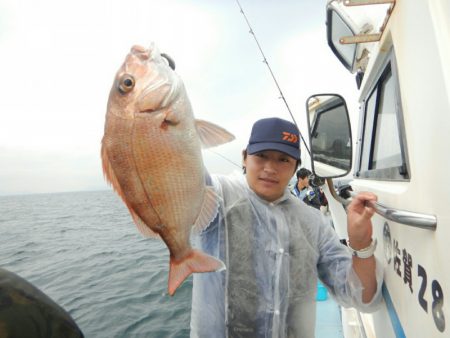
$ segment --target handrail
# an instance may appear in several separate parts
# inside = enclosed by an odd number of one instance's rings
[[[413,212],[392,208],[378,202],[368,202],[368,205],[373,207],[376,213],[385,218],[394,222],[418,228],[430,230],[436,230],[437,224],[437,219],[435,215],[424,214],[420,213]],[[351,203],[351,199],[346,199],[341,197],[337,195],[333,185],[332,179],[327,179],[328,186],[331,193],[334,198],[341,203],[346,206]],[[357,194],[355,192],[349,191],[350,196],[354,198]]]

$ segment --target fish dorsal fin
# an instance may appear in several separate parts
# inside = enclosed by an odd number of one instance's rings
[[[216,216],[218,212],[219,204],[219,197],[211,186],[207,186],[205,191],[203,203],[202,208],[196,221],[193,227],[194,231],[199,232],[203,230],[213,221]]]
[[[202,120],[195,120],[198,134],[203,148],[208,148],[220,145],[231,141],[235,139],[234,135],[228,132],[228,131],[221,127],[212,123]]]
[[[118,181],[110,163],[108,155],[105,147],[102,142],[101,154],[103,171],[104,175],[106,179],[117,193],[123,201],[127,207],[139,231],[143,236],[148,237],[159,237],[159,235],[150,229],[141,219],[132,208],[127,201],[118,182]]]

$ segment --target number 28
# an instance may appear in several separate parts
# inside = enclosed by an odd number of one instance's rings
[[[432,304],[432,313],[435,324],[438,330],[442,333],[445,329],[445,318],[443,310],[444,297],[442,289],[438,281],[434,279],[431,284],[433,301]],[[418,276],[422,277],[422,281],[419,292],[418,296],[418,300],[421,307],[428,313],[428,303],[424,296],[426,291],[427,285],[427,277],[426,270],[420,265],[418,265]]]

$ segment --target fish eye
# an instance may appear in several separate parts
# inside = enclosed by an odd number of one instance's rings
[[[119,80],[118,87],[119,91],[123,94],[125,94],[129,92],[133,89],[135,85],[135,81],[134,77],[128,74],[123,74]]]

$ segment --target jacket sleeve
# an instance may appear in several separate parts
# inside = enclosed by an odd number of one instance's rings
[[[370,303],[363,303],[362,298],[363,285],[352,267],[352,258],[350,253],[345,245],[341,244],[337,235],[334,230],[328,222],[322,221],[319,227],[318,245],[320,250],[318,265],[318,273],[319,277],[329,290],[339,304],[345,307],[354,307],[363,312],[372,312],[377,310],[382,298],[381,291],[383,280],[383,269],[379,260],[376,260],[376,269],[377,291]]]

